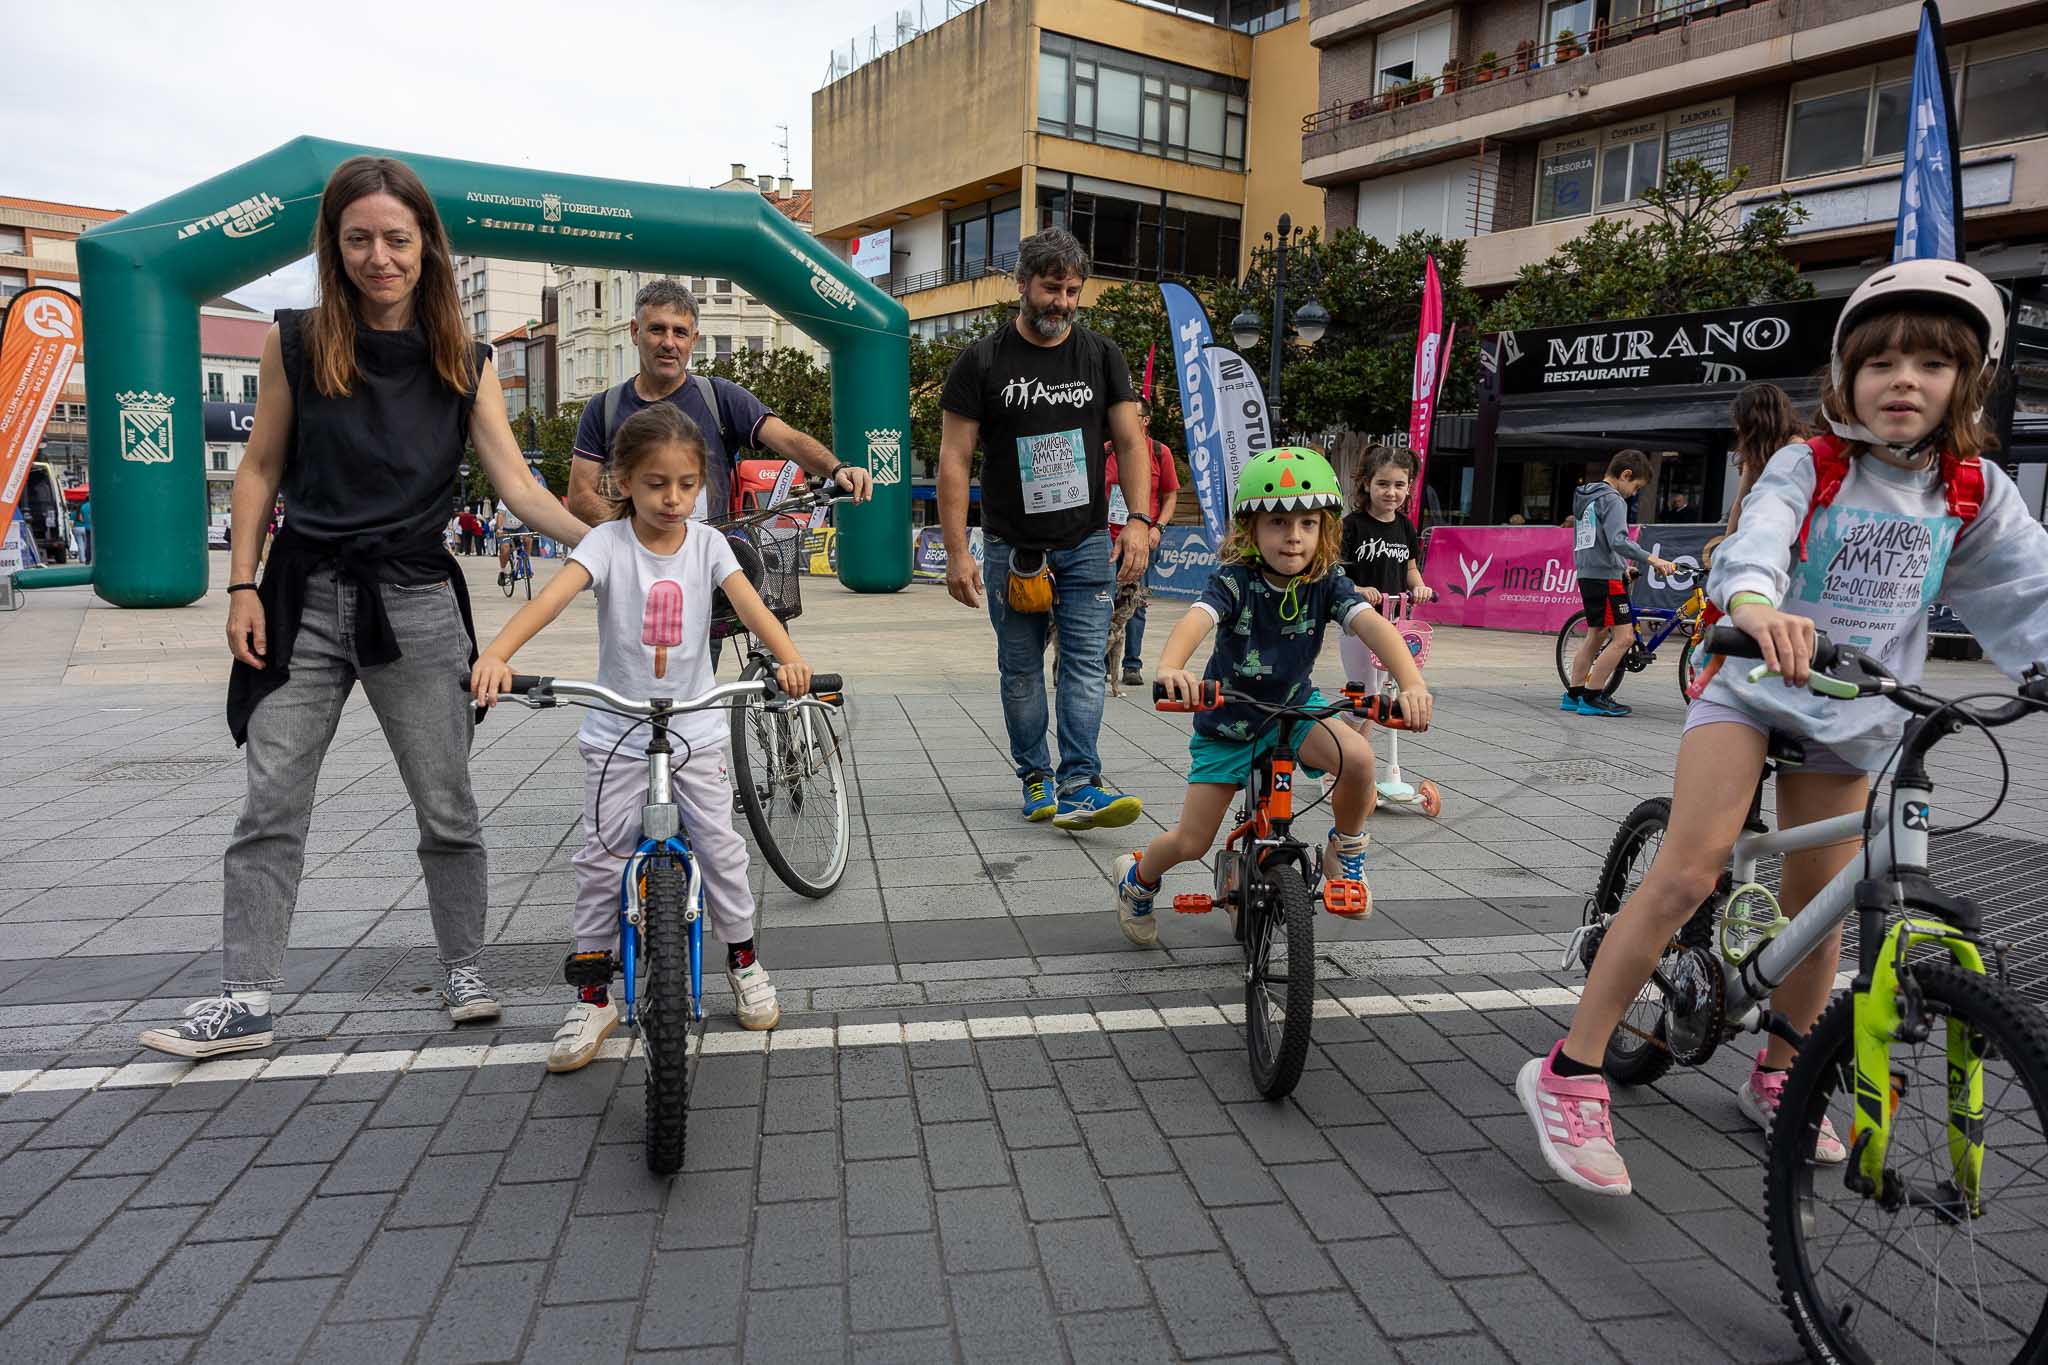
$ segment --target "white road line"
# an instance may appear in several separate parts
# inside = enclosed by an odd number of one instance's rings
[[[0,1071],[0,1094],[149,1087],[251,1080],[299,1079],[542,1064],[550,1045],[535,1043],[440,1045],[407,1050],[296,1053],[275,1057],[235,1057],[206,1061],[135,1062],[118,1068],[98,1066]],[[1065,1035],[1088,1032],[1134,1032],[1243,1025],[1244,1006],[1229,1003],[1083,1012],[1069,1012],[795,1028],[771,1032],[721,1031],[692,1034],[690,1051],[708,1056]],[[1313,1011],[1315,1018],[1373,1018],[1411,1014],[1563,1007],[1577,1003],[1578,987],[1545,987],[1517,991],[1495,990],[1317,998]],[[598,1059],[621,1060],[644,1055],[638,1039],[615,1037],[600,1047]]]

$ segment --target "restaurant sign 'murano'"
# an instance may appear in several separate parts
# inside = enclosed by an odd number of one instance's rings
[[[1807,376],[1825,365],[1841,299],[1791,302],[1755,307],[1527,330],[1501,334],[1498,355],[1502,393],[1539,393],[1586,387],[1720,384]]]

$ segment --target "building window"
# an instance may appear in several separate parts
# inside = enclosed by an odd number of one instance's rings
[[[1248,85],[1245,81],[1045,31],[1041,36],[1038,125],[1041,132],[1203,165],[1243,170]]]
[[[1450,15],[1439,15],[1427,20],[1390,31],[1379,38],[1375,53],[1374,91],[1379,92],[1425,77],[1435,77],[1450,58],[1452,23]]]
[[[1661,167],[1662,120],[1647,120],[1608,131],[1602,155],[1599,204],[1602,209],[1622,206],[1640,199],[1644,191],[1658,185]]]
[[[15,255],[27,255],[25,230],[21,228],[0,226],[0,254]]]
[[[206,387],[207,401],[214,402],[225,402],[225,378],[221,372],[208,372]]]
[[[1234,30],[1255,35],[1300,19],[1303,7],[1302,0],[1229,0],[1228,15],[1229,26]]]
[[[592,297],[592,309],[601,313],[603,308],[603,285],[601,281],[592,281],[591,285]]]
[[[1223,279],[1237,277],[1241,227],[1234,206],[1127,185],[1114,194],[1074,188],[1074,177],[1043,171],[1038,178],[1039,227],[1062,226],[1073,232],[1090,254],[1092,274],[1106,278],[1145,279],[1184,277]]]
[[[1595,22],[1595,0],[1552,0],[1546,11],[1543,41],[1546,46],[1555,43],[1561,34],[1570,32],[1584,45]]]
[[[1965,146],[1972,147],[2048,133],[2048,102],[2039,94],[2048,84],[2048,45],[2010,55],[1978,56],[1989,44],[1972,44],[1965,79],[1966,89],[1959,97],[1961,108],[1961,136]],[[2048,36],[2037,33],[2031,41],[2042,43]]]
[[[1021,195],[1014,191],[962,209],[947,211],[947,282],[976,278],[992,271],[1000,273],[1014,268],[1019,245]]]
[[[1538,161],[1536,220],[1542,221],[1582,215],[1592,212],[1597,153],[1595,139],[1589,136],[1578,136],[1550,142]]]
[[[254,404],[258,398],[258,376],[253,374],[244,374],[241,378],[241,401],[246,404]]]
[[[216,472],[225,472],[228,468],[228,457],[226,451],[214,450],[210,452],[211,469]]]
[[[6,300],[23,291],[29,286],[26,271],[0,269],[0,300]]]
[[[719,304],[731,304],[732,284],[729,279],[713,278],[712,283],[713,302]]]
[[[746,338],[748,351],[758,355],[764,353],[767,347],[766,338],[757,335]]]

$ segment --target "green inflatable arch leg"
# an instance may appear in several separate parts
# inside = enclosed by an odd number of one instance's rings
[[[101,598],[123,607],[186,605],[205,594],[208,580],[198,305],[310,251],[321,189],[335,165],[359,153],[400,157],[416,171],[433,196],[455,251],[470,254],[622,269],[657,270],[732,278],[829,349],[832,362],[834,452],[841,460],[870,469],[875,485],[872,503],[839,510],[839,576],[849,589],[894,592],[911,580],[910,489],[905,469],[908,424],[908,325],[904,309],[798,229],[758,195],[597,179],[414,155],[303,137],[190,189],[92,229],[77,241],[81,288],[88,320],[95,323],[88,397],[96,559],[89,578]],[[23,587],[85,581],[77,570],[22,573]]]

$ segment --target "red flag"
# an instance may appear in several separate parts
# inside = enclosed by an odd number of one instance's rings
[[[1140,399],[1149,402],[1152,386],[1154,366],[1157,348],[1156,343],[1149,347]]]
[[[1427,259],[1419,331],[1413,371],[1409,441],[1419,465],[1426,460],[1445,359],[1443,302],[1441,285],[1434,259],[1432,254]],[[1418,525],[1422,500],[1422,479],[1419,467],[1410,507],[1411,520]]]

